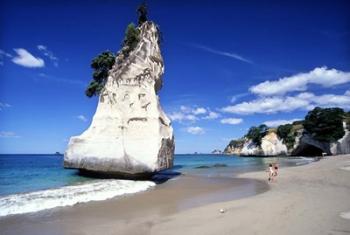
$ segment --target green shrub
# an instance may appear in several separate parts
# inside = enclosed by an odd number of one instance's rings
[[[343,127],[343,121],[346,113],[340,108],[324,108],[317,107],[308,113],[305,118],[304,125],[305,130],[310,134],[317,140],[325,142],[333,142],[343,137],[345,133]]]
[[[294,146],[296,134],[296,129],[295,131],[294,125],[290,124],[286,124],[284,125],[280,125],[277,129],[277,133],[278,137],[282,139],[284,144],[286,144],[287,148],[290,149]]]
[[[268,127],[264,124],[261,125],[257,127],[254,126],[250,128],[248,132],[245,137],[249,139],[254,143],[257,145],[261,145],[261,141],[262,139],[266,134],[268,130]]]
[[[140,33],[133,23],[130,23],[127,27],[125,34],[124,45],[124,47],[122,52],[126,58],[128,56],[130,52],[134,50],[138,43],[140,39],[139,36]]]
[[[106,81],[108,77],[108,73],[110,69],[111,69],[115,62],[115,58],[114,54],[108,51],[105,51],[93,59],[91,63],[91,67],[94,69],[93,74],[93,79],[90,83],[85,91],[86,96],[91,97],[100,94],[100,93],[104,87]]]

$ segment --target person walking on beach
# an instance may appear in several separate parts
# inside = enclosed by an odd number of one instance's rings
[[[273,165],[271,164],[269,164],[269,167],[267,171],[269,175],[267,176],[269,176],[268,181],[270,181],[268,182],[273,181],[274,177],[274,172]]]
[[[276,163],[273,165],[274,177],[277,177],[278,173],[278,164]]]

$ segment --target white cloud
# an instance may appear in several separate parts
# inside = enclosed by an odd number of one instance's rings
[[[224,118],[226,119],[222,119],[219,121],[223,124],[226,124],[235,125],[239,124],[243,122],[243,119],[239,118]]]
[[[37,47],[41,52],[42,50],[42,53],[52,61],[55,67],[58,67],[58,59],[53,53],[53,52],[47,49],[47,46],[42,45],[38,45]]]
[[[197,117],[191,114],[185,114],[181,112],[174,112],[169,114],[169,118],[173,121],[177,121],[181,122],[184,121],[188,121],[195,122],[197,119]]]
[[[189,127],[185,130],[189,133],[195,135],[200,135],[205,133],[205,130],[203,128],[196,126],[192,127]]]
[[[259,95],[268,96],[282,95],[294,91],[306,91],[308,84],[315,84],[320,85],[324,87],[329,87],[350,82],[350,72],[344,72],[339,70],[333,69],[329,69],[326,67],[318,67],[311,71],[306,73],[301,73],[288,77],[283,77],[278,80],[270,81],[266,81],[254,86],[250,87],[251,92]]]
[[[18,136],[15,132],[9,131],[0,131],[0,138],[18,138],[21,136]]]
[[[220,115],[220,114],[216,112],[210,111],[209,111],[208,115],[203,117],[202,119],[211,120],[216,119],[221,116]]]
[[[85,122],[89,121],[88,120],[84,115],[78,115],[77,118],[82,121]]]
[[[180,111],[173,112],[169,114],[169,116],[172,121],[176,121],[180,122],[187,121],[195,122],[196,121],[200,118],[204,118],[202,115],[206,114],[208,112],[206,108],[201,107],[193,106],[195,107],[186,106],[182,105],[181,107],[180,105]]]
[[[192,110],[192,113],[195,115],[205,114],[207,112],[205,108],[199,107],[200,108],[196,108]]]
[[[5,57],[12,58],[13,56],[11,54],[4,51],[0,49],[0,57]]]
[[[242,94],[237,94],[232,96],[230,101],[232,102],[230,103],[234,103],[241,98],[246,96],[250,94],[248,93],[240,93]]]
[[[12,62],[14,63],[25,67],[34,68],[44,67],[45,65],[44,60],[38,57],[35,57],[30,53],[26,50],[22,48],[18,48],[13,50],[18,54],[13,58],[12,57]]]
[[[197,44],[190,44],[194,47],[217,55],[220,55],[235,59],[246,63],[252,64],[253,62],[250,60],[243,57],[242,56],[235,53],[228,52],[222,51],[217,50],[209,47]]]
[[[301,119],[293,119],[289,120],[274,120],[266,121],[263,123],[269,127],[276,127],[281,125],[290,124],[296,121],[298,121]]]
[[[12,106],[11,105],[7,103],[4,103],[0,102],[0,111],[4,109],[4,108],[8,108]]]
[[[4,51],[0,49],[0,65],[4,65],[4,61],[3,63],[4,57],[11,58],[12,58],[12,55],[11,54]]]
[[[344,95],[350,96],[350,90],[347,90]]]
[[[317,106],[324,107],[335,107],[335,106],[346,109],[350,109],[350,96],[346,95],[340,95],[328,94],[317,96],[312,93],[308,93],[304,92],[306,93],[301,93],[295,96],[279,97],[261,97],[252,101],[248,102],[244,102],[234,105],[229,106],[222,108],[223,112],[238,114],[245,114],[268,113],[266,114],[281,112],[290,112],[296,110],[309,110]]]

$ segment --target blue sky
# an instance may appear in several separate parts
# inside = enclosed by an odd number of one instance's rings
[[[149,8],[149,18],[159,24],[163,35],[162,51],[165,63],[164,86],[160,93],[162,106],[173,121],[176,143],[176,153],[209,152],[215,149],[223,149],[230,139],[244,135],[249,127],[266,122],[271,126],[288,121],[303,118],[308,111],[316,106],[328,107],[337,106],[350,110],[350,18],[348,1],[258,1],[147,1]],[[4,0],[0,4],[0,153],[50,153],[65,150],[70,136],[79,134],[87,128],[96,109],[97,97],[89,99],[83,93],[91,77],[90,60],[106,48],[114,52],[119,50],[127,24],[137,19],[135,10],[140,1],[30,1]]]

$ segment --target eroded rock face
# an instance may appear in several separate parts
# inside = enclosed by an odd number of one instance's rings
[[[158,43],[158,30],[153,22],[145,22],[140,28],[140,41],[137,46],[126,59],[117,61],[110,72],[104,89],[100,96],[96,112],[89,128],[79,136],[71,137],[64,159],[64,166],[68,168],[76,168],[93,172],[130,178],[148,175],[160,170],[172,167],[173,163],[174,145],[173,131],[170,121],[161,108],[157,91],[161,89],[162,83],[161,77],[164,71],[163,61]]]
[[[245,139],[242,144],[237,144],[236,146],[232,146],[228,145],[225,150],[226,155],[227,154],[231,154],[247,156],[253,155],[258,156],[267,156],[286,155],[287,153],[287,148],[286,146],[281,139],[278,138],[277,134],[273,132],[269,132],[262,138],[260,147],[257,145],[250,140],[249,139]]]
[[[343,137],[334,143],[331,144],[331,148],[330,150],[333,155],[342,154],[349,154],[350,152],[350,132],[347,128],[346,124],[344,121],[343,126],[345,133]]]
[[[294,146],[294,149],[292,150],[291,155],[300,156],[322,156],[322,153],[327,153],[325,154],[330,155],[330,145],[331,144],[318,141],[313,138],[308,134],[306,133],[302,133],[302,134],[296,137],[296,142]]]

